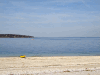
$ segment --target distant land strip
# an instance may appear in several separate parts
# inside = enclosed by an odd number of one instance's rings
[[[34,38],[34,36],[25,35],[13,34],[0,34],[0,38]]]

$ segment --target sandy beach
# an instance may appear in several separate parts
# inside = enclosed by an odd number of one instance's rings
[[[24,58],[16,57],[1,57],[0,60],[0,75],[26,75],[24,74],[29,75],[81,75],[79,74],[84,75],[100,75],[100,56],[54,56],[56,57],[52,56],[54,57],[28,57]]]

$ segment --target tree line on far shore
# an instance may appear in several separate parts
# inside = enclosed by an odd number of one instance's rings
[[[0,38],[34,38],[34,36],[24,35],[12,34],[0,34]]]

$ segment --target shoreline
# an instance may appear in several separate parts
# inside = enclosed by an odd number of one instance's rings
[[[71,55],[73,54],[69,55],[65,54],[67,55],[56,55],[58,54],[52,55],[33,55],[35,56],[25,54],[27,58],[28,57],[72,57],[73,56],[77,57],[80,56],[78,57],[83,56],[100,56],[100,54],[90,54],[92,55],[88,54],[83,54]],[[2,57],[21,57],[19,56],[23,54],[18,55],[20,54],[16,55],[7,55],[9,56],[0,55],[0,59]]]
[[[13,74],[19,74],[17,73],[23,74],[27,73],[28,74],[32,74],[37,75],[35,74],[39,75],[37,74],[42,75],[54,75],[58,74],[56,75],[62,75],[60,74],[65,75],[63,74],[67,75],[65,74],[70,73],[69,75],[75,75],[72,73],[78,72],[76,73],[81,73],[85,72],[92,73],[94,72],[99,73],[98,75],[100,75],[100,60],[100,56],[51,56],[47,57],[28,57],[24,58],[16,57],[0,57],[0,75]],[[86,75],[85,73],[84,75]],[[97,71],[99,72],[96,72]]]

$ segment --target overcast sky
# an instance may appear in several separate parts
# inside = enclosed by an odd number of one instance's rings
[[[0,0],[0,34],[14,34],[31,35],[37,37],[100,37],[100,0]]]

